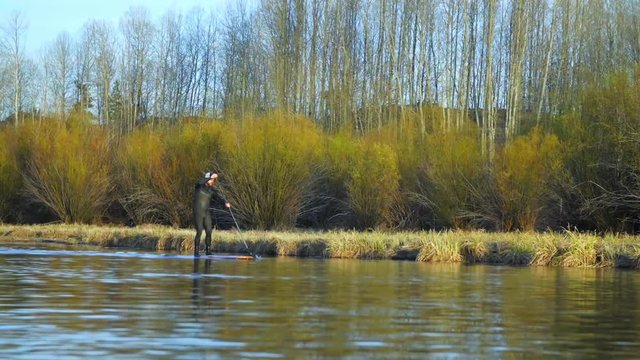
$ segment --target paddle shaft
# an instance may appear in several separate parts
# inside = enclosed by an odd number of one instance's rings
[[[241,231],[237,221],[230,207],[228,209],[236,226],[236,228],[241,235],[242,235],[242,231]],[[255,258],[255,256],[251,250],[249,248],[243,237],[241,236],[240,238],[245,247],[251,256]]]

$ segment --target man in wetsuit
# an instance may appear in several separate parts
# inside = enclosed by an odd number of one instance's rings
[[[225,208],[230,208],[230,203],[225,200],[216,190],[213,186],[217,183],[218,174],[211,172],[207,172],[204,177],[196,182],[193,203],[193,212],[196,230],[194,242],[194,257],[199,255],[200,236],[203,230],[205,231],[205,251],[206,255],[211,255],[211,250],[212,219],[210,207],[213,199],[215,204],[224,204]]]

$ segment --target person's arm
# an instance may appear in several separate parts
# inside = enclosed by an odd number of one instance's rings
[[[215,192],[215,198],[216,204],[223,207],[230,208],[231,206],[227,199],[225,198],[219,188],[217,188]]]
[[[195,188],[198,189],[202,188],[205,184],[206,180],[203,178],[201,179],[199,179],[195,184]]]

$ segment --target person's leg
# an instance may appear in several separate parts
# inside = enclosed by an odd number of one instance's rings
[[[196,233],[194,240],[194,256],[198,256],[199,255],[199,251],[200,239],[203,229],[203,227],[204,219],[196,214],[196,216],[194,216],[195,223]]]
[[[204,218],[205,241],[205,251],[206,255],[211,255],[211,249],[212,223],[212,219],[210,213],[208,213]]]

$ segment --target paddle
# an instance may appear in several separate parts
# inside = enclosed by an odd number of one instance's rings
[[[228,207],[228,209],[231,215],[237,230],[240,235],[240,238],[245,247],[251,256],[255,259],[259,259],[259,257],[252,252],[249,248],[246,242],[242,236],[242,232],[234,215],[232,209],[231,211],[231,207]]]
[[[245,247],[249,253],[253,258],[254,259],[259,259],[259,256],[258,256],[251,251],[247,244],[242,235],[243,235],[241,230],[231,208],[229,203],[227,202],[227,198],[222,190],[222,189],[219,185],[217,188],[220,193],[227,204],[229,204],[229,207],[227,207],[231,215],[237,230],[240,235],[240,238]]]

